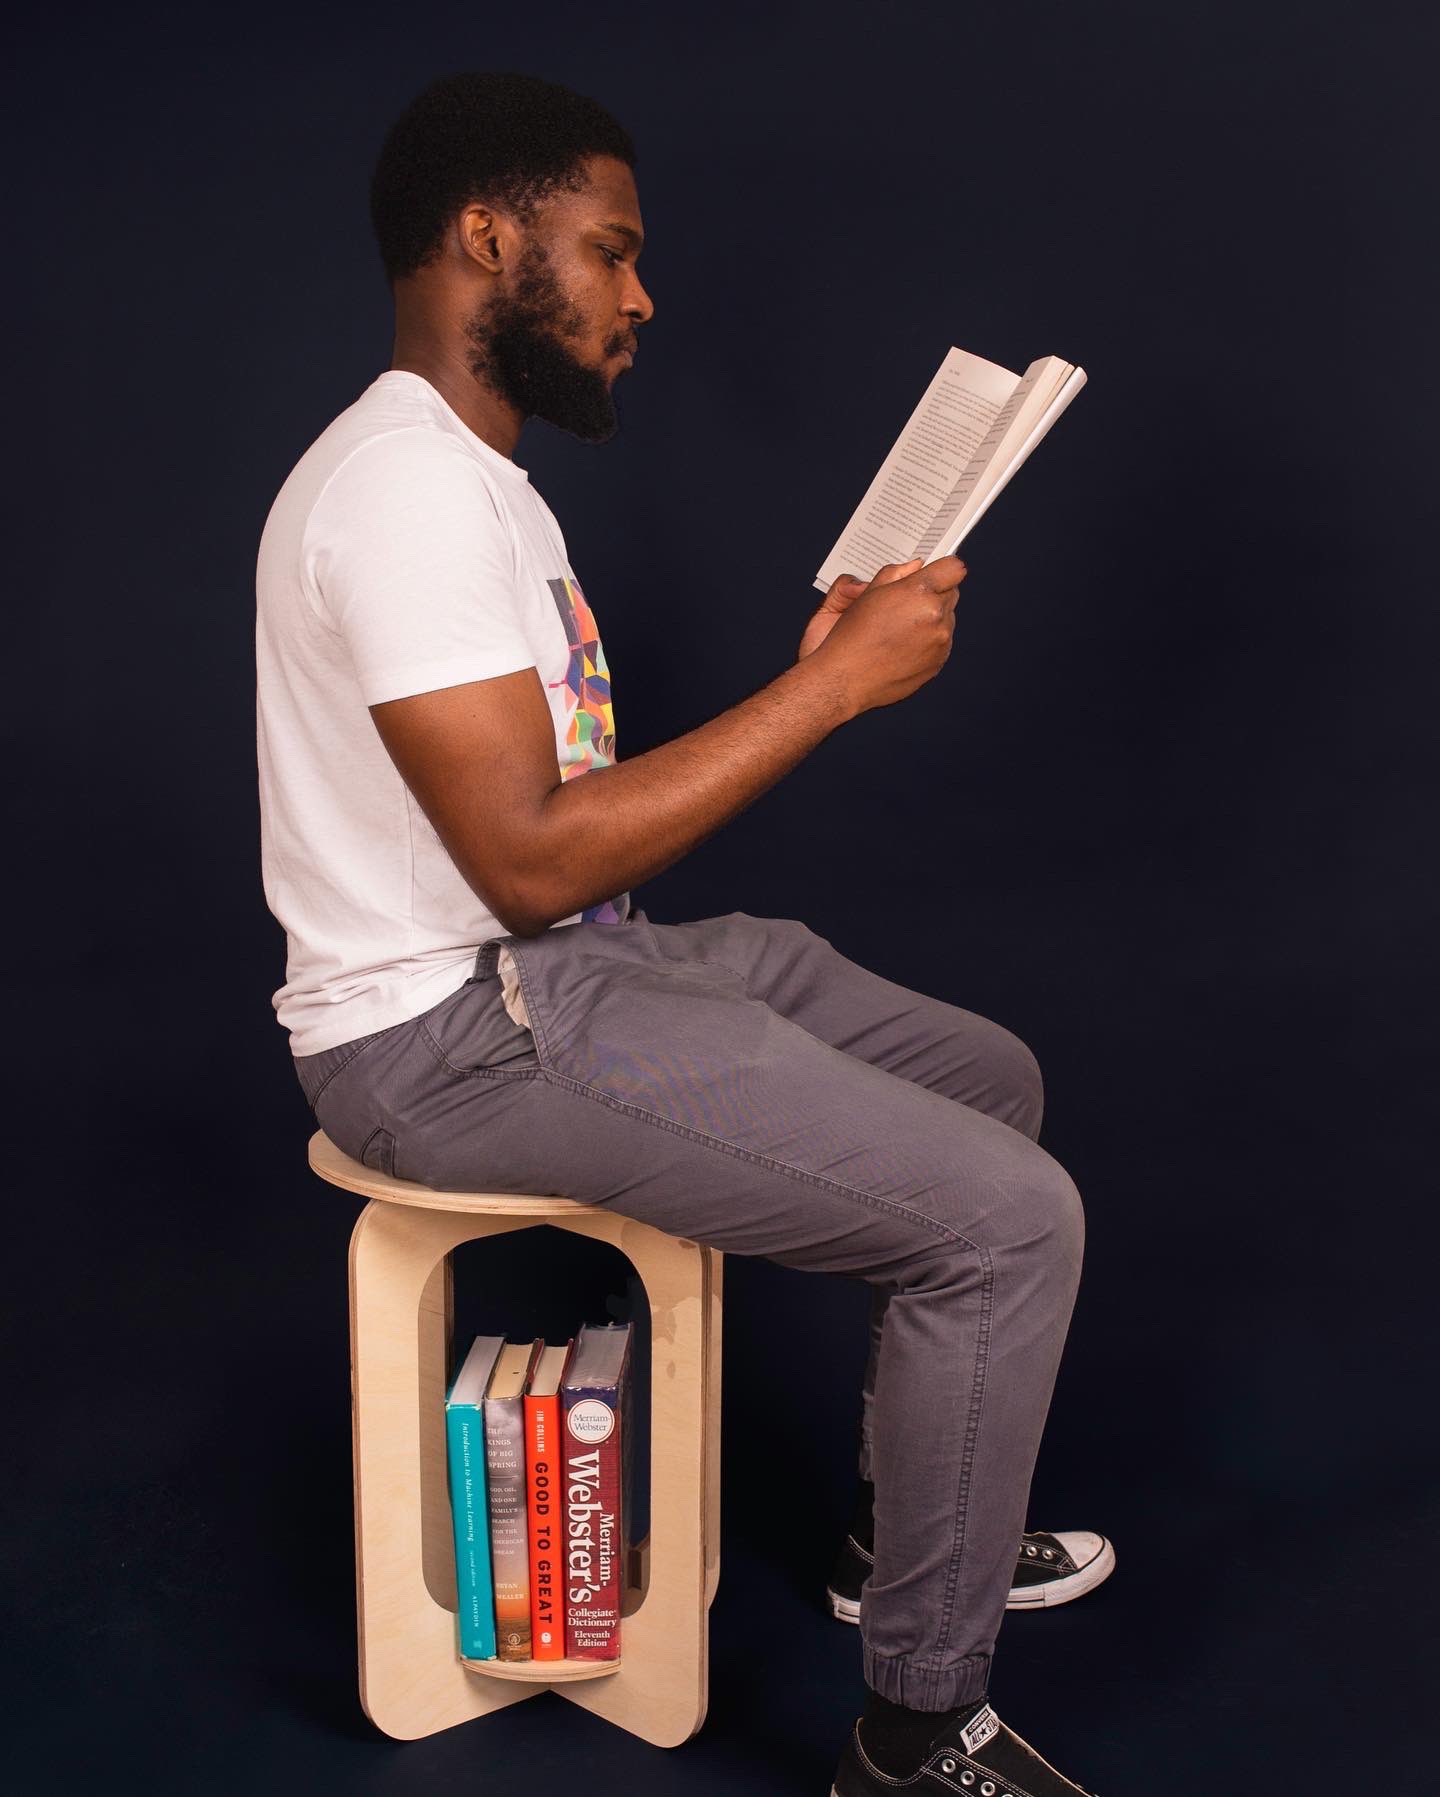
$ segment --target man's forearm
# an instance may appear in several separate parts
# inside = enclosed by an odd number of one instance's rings
[[[518,934],[538,934],[558,920],[637,886],[674,863],[765,792],[852,714],[849,699],[819,656],[810,656],[792,666],[764,688],[706,724],[644,754],[562,783],[546,796],[540,828],[531,837],[537,854],[524,885],[526,900]]]

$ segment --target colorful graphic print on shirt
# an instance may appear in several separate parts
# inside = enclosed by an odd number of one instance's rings
[[[595,767],[613,764],[615,737],[609,673],[595,620],[578,581],[561,577],[547,581],[555,600],[569,645],[569,664],[563,684],[568,688],[570,715],[561,775],[564,780]],[[552,688],[563,683],[551,682]]]
[[[596,768],[612,765],[615,759],[615,733],[609,672],[595,620],[578,581],[562,577],[547,582],[556,603],[569,646],[569,661],[565,681],[550,683],[552,689],[562,684],[568,689],[569,721],[560,768],[562,781]],[[610,923],[622,921],[629,911],[628,893],[587,908],[581,913],[583,920]]]

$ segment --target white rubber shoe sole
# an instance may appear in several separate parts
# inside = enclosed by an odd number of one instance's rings
[[[1036,1586],[1012,1587],[1008,1593],[1006,1610],[1058,1607],[1088,1593],[1110,1576],[1116,1564],[1114,1548],[1106,1538],[1088,1531],[1055,1532],[1055,1537],[1078,1566],[1071,1575]],[[827,1586],[826,1590],[832,1613],[837,1619],[858,1625],[860,1618],[860,1601],[842,1596]]]

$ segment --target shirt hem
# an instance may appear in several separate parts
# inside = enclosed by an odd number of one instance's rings
[[[358,1008],[347,1005],[326,1021],[328,1025],[286,1025],[283,1016],[277,1019],[290,1030],[289,1046],[294,1060],[323,1053],[422,1016],[466,984],[474,965],[476,950],[470,949],[464,958],[447,967],[446,972],[454,976],[442,985],[437,975],[434,984],[427,982],[420,1003],[413,1003],[414,997]]]
[[[507,655],[498,655],[479,662],[474,658],[414,664],[409,667],[387,667],[384,679],[371,682],[361,681],[361,695],[366,707],[425,692],[502,676],[536,666],[535,657],[526,650]]]

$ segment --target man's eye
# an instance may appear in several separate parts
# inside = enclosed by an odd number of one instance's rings
[[[623,255],[614,251],[608,247],[601,245],[601,253],[609,259],[609,266],[614,267],[624,260]]]

